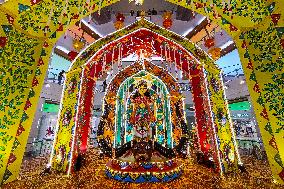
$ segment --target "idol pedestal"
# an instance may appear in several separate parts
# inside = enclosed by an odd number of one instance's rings
[[[182,164],[176,158],[172,159],[168,159],[162,156],[157,152],[153,152],[153,154],[150,161],[146,162],[139,162],[135,161],[133,154],[129,154],[125,156],[118,158],[111,159],[106,165],[106,169],[105,170],[106,176],[110,178],[118,181],[127,182],[137,183],[152,182],[166,182],[171,181],[181,176],[182,172]]]

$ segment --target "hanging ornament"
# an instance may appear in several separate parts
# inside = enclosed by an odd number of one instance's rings
[[[114,24],[115,29],[118,30],[122,28],[123,28],[124,24],[124,23],[120,21],[116,21]]]
[[[206,39],[204,43],[204,46],[208,48],[208,49],[214,46],[215,44],[214,39],[215,38],[211,37],[207,39]]]
[[[208,54],[212,56],[211,57],[214,59],[212,60],[216,60],[220,58],[221,54],[221,48],[215,47],[215,41],[214,37],[210,37],[210,35],[207,29],[205,27],[205,30],[207,34],[208,38],[205,41],[204,46],[208,48],[209,50],[208,49]]]
[[[216,60],[220,58],[221,56],[221,48],[215,47],[213,47],[209,49],[208,52],[211,56],[213,59],[214,60]]]
[[[120,30],[119,29],[123,28],[124,24],[124,22],[125,18],[123,14],[119,13],[116,15],[116,22],[114,24],[114,28],[115,26],[116,30]]]
[[[163,18],[164,18],[163,25],[166,29],[170,29],[172,25],[172,12],[168,11],[166,11],[165,13],[164,11]]]
[[[215,46],[215,41],[214,37],[211,37],[206,27],[205,29],[206,33],[208,38],[206,40],[205,38],[204,46],[208,48],[209,50],[210,48]],[[209,21],[208,21],[209,23],[211,22]]]

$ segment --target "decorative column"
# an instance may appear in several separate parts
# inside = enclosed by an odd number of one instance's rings
[[[199,139],[200,149],[203,153],[206,160],[209,160],[210,157],[212,157],[215,163],[216,169],[217,171],[222,172],[220,168],[220,160],[218,157],[218,150],[216,138],[214,138],[213,130],[214,128],[210,113],[211,113],[209,109],[210,105],[209,99],[208,92],[206,89],[206,85],[203,70],[197,67],[195,67],[190,70],[190,74],[192,86],[192,91],[194,106],[195,104],[196,125],[198,132]]]
[[[51,50],[49,42],[45,41],[45,38],[41,38],[33,37],[22,31],[17,29],[14,24],[14,19],[10,14],[6,14],[4,9],[0,8],[1,15],[0,18],[1,27],[0,34],[0,55],[1,59],[0,70],[0,83],[1,81],[0,90],[0,125],[1,123],[0,134],[0,185],[10,182],[16,179],[19,173],[24,153],[31,127],[37,107],[38,101],[40,95],[46,72],[48,67],[49,57]]]
[[[275,182],[278,183],[284,184],[284,113],[284,109],[283,105],[284,97],[284,76],[283,72],[284,68],[283,56],[284,58],[284,27],[283,14],[281,15],[281,7],[273,8],[275,11],[271,15],[271,19],[267,18],[258,26],[240,34],[236,39],[236,43],[238,47],[241,60],[253,106],[267,156]],[[278,15],[282,17],[279,19],[277,19]]]
[[[91,122],[93,106],[94,94],[94,88],[96,83],[96,79],[95,74],[97,65],[95,64],[89,65],[91,64],[87,65],[84,71],[84,76],[82,79],[80,99],[78,117],[76,128],[77,129],[76,133],[78,133],[76,137],[77,137],[78,153],[85,154],[87,150],[88,143],[91,126]]]
[[[212,68],[206,68],[207,73],[206,71],[207,86],[210,96],[210,102],[212,115],[213,119],[214,128],[216,135],[220,160],[221,161],[222,171],[225,173],[238,171],[238,166],[241,162],[235,137],[235,135],[229,110],[227,100],[225,94],[223,83],[221,76],[220,71]]]
[[[82,80],[84,71],[81,67],[77,69],[66,73],[66,78],[63,90],[63,97],[61,101],[60,110],[60,115],[58,121],[54,143],[50,160],[50,164],[53,169],[70,174],[72,168],[71,168],[73,156],[74,147],[76,132],[76,126],[78,123],[78,115],[80,104],[80,91],[82,87]]]

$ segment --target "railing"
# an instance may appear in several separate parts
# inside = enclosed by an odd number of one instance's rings
[[[35,141],[31,143],[27,143],[26,149],[25,156],[30,157],[30,156],[34,157],[39,156],[44,156],[51,153],[53,142],[53,140],[43,140],[39,141]],[[28,150],[29,147],[32,150]]]
[[[263,143],[261,141],[251,140],[249,140],[237,139],[238,145],[238,150],[240,154],[240,155],[245,156],[253,156],[258,159],[261,160],[265,160],[266,158],[266,153],[263,149],[262,151]],[[246,143],[246,145],[245,145],[241,143]]]
[[[44,138],[43,140],[36,141],[29,143],[27,143],[25,155],[27,157],[45,156],[51,153],[53,142],[54,141],[51,139],[46,140]],[[89,147],[92,148],[97,148],[98,146],[97,139],[95,138],[90,138],[90,143]]]

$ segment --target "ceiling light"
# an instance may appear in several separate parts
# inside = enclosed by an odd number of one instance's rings
[[[135,5],[139,5],[138,6],[143,4],[144,2],[144,0],[129,0],[129,2],[135,1]]]
[[[221,46],[219,47],[222,49],[224,49],[230,45],[234,43],[234,41],[230,41],[232,40],[228,41],[224,44]]]

